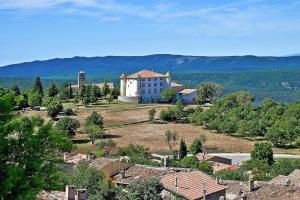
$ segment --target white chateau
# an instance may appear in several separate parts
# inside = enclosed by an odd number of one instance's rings
[[[178,92],[177,98],[182,100],[183,102],[190,103],[194,102],[197,94],[195,89],[186,89],[181,85],[175,82],[172,82],[171,75],[168,71],[165,75],[151,71],[147,70],[143,70],[127,76],[123,73],[120,78],[120,95],[118,98],[119,100],[127,102],[153,102],[161,100],[161,92],[166,89],[173,89]]]

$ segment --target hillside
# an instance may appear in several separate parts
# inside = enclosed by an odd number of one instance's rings
[[[91,77],[103,76],[104,75],[116,76],[123,72],[129,73],[146,68],[164,73],[169,69],[172,73],[203,72],[233,72],[242,71],[265,70],[279,70],[289,68],[300,68],[300,56],[280,57],[268,57],[246,56],[205,57],[203,56],[187,56],[179,55],[159,54],[161,55],[137,56],[123,56],[89,57],[58,58],[44,61],[36,61],[16,64],[0,67],[0,77],[32,77],[38,75],[49,78],[64,79],[73,78],[79,70],[84,70]]]

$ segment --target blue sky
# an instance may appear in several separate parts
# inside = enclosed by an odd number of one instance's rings
[[[215,55],[272,55],[277,56],[300,53],[300,0],[168,0],[39,0],[0,0],[0,66],[13,63],[59,57],[121,55],[142,55],[163,53],[210,56]]]

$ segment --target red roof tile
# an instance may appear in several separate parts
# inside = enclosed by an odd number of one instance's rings
[[[192,171],[190,172],[182,172],[170,174],[165,175],[161,180],[162,183],[167,190],[168,190],[184,197],[191,200],[198,199],[204,196],[203,190],[204,186],[206,190],[206,195],[221,191],[226,189],[227,188],[216,183],[215,182],[213,178],[199,171]],[[177,177],[177,188],[175,185],[176,179]]]
[[[138,72],[137,72],[133,74],[127,76],[126,78],[137,78],[139,75],[141,78],[145,78],[160,77],[164,77],[166,76],[152,71],[147,70],[143,70]]]

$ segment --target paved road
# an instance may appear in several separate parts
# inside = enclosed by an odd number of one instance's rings
[[[249,160],[250,158],[250,153],[209,153],[209,155],[214,155],[223,157],[227,158],[232,159],[232,164],[234,164],[234,165],[242,161]],[[296,155],[282,154],[274,154],[274,158],[299,158],[300,160],[300,155]]]

